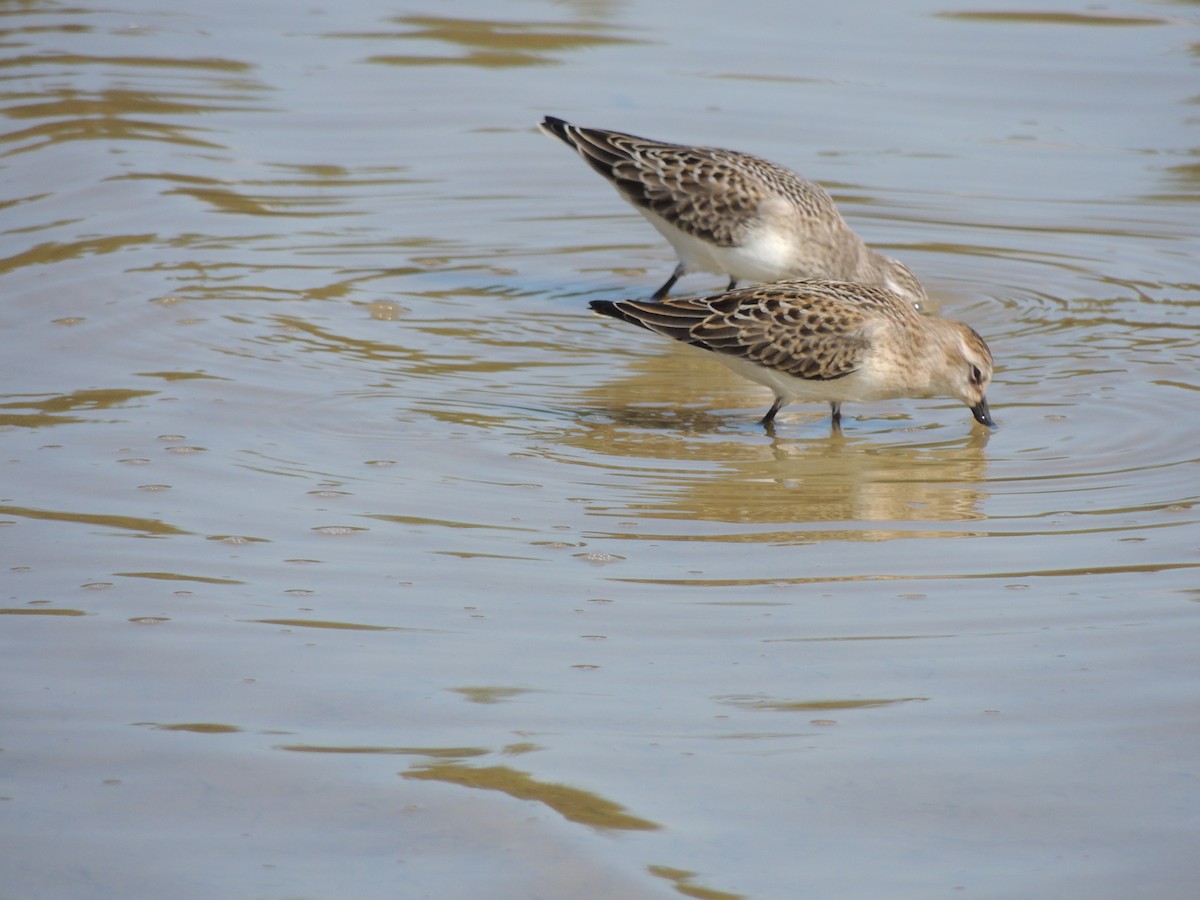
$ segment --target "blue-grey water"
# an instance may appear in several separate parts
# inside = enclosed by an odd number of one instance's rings
[[[0,899],[83,898],[730,898],[1190,900],[1200,894],[1200,527],[1200,7],[1195,2],[939,3],[480,2],[404,5],[129,1],[117,6],[28,0],[0,5],[0,373]],[[772,437],[756,426],[770,395],[695,353],[586,312],[588,299],[648,296],[675,264],[667,244],[578,158],[534,128],[544,114],[659,138],[745,149],[826,184],[859,234],[917,271],[939,312],[973,323],[996,354],[992,435],[946,399],[848,405],[841,435],[818,404],[789,406]],[[724,279],[697,273],[681,290],[714,291]]]

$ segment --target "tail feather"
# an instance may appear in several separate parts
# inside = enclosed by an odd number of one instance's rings
[[[574,146],[574,142],[569,133],[570,124],[564,120],[553,116],[545,116],[539,127],[544,133],[557,138],[561,140],[569,145]]]
[[[617,183],[618,189],[630,196],[634,203],[646,205],[641,196],[644,192],[644,187],[638,179],[618,178],[616,167],[623,161],[629,159],[629,150],[613,139],[628,137],[617,133],[574,125],[556,117],[545,116],[539,127],[545,133],[560,140],[579,153],[586,163],[604,177]]]
[[[624,309],[622,301],[594,300],[589,302],[589,307],[596,313],[623,321],[649,330],[653,330],[636,316]]]
[[[683,342],[706,346],[693,339],[691,329],[705,318],[708,311],[701,305],[686,305],[677,300],[667,303],[634,301],[630,300],[616,301],[596,300],[589,303],[592,310],[603,315],[610,316]]]

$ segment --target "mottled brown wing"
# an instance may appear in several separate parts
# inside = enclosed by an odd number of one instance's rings
[[[710,314],[691,330],[692,342],[716,351],[735,355],[796,377],[811,380],[831,380],[843,377],[858,369],[871,342],[865,328],[868,317],[863,310],[841,300],[815,294],[795,294],[790,291],[772,291],[757,287],[727,295],[709,303]]]
[[[673,298],[661,302],[627,301],[594,301],[591,305],[595,311],[627,321],[698,347],[743,358],[796,377],[812,380],[832,380],[855,372],[870,344],[866,311],[873,305],[867,297],[860,305],[820,285],[795,282],[780,288],[757,286],[709,298]]]
[[[760,204],[771,193],[771,185],[762,178],[764,171],[779,177],[795,176],[767,162],[754,157],[712,148],[697,148],[661,142],[612,131],[577,126],[547,116],[542,129],[575,148],[590,166],[610,181],[630,203],[653,212],[685,232],[724,247],[738,244],[739,229],[758,212]]]

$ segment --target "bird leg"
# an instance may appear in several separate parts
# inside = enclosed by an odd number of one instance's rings
[[[732,276],[731,277],[729,283],[725,291],[731,291],[735,289],[737,285],[737,278]]]
[[[836,428],[840,428],[841,420],[841,406],[840,401],[830,401],[831,411],[831,423]]]
[[[661,301],[666,298],[669,292],[679,278],[685,274],[685,270],[683,264],[679,262],[672,274],[662,286],[653,294],[651,299],[655,301]]]
[[[766,428],[770,431],[773,430],[773,424],[775,416],[784,403],[784,399],[778,395],[770,408],[758,424]]]

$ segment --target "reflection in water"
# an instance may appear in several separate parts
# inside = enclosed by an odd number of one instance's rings
[[[765,698],[754,696],[726,696],[714,698],[716,702],[745,709],[774,711],[779,712],[805,712],[862,709],[883,707],[929,699],[924,697],[912,697],[865,699],[799,700],[788,700]]]
[[[1059,12],[1029,11],[950,11],[935,13],[938,17],[969,22],[1019,23],[1039,25],[1125,26],[1167,25],[1169,21],[1158,17]]]
[[[262,624],[268,624],[292,628],[312,628],[350,631],[427,632],[433,629],[377,625],[336,621],[289,618],[262,619],[246,620]]]
[[[538,781],[528,774],[507,766],[471,767],[456,763],[434,763],[403,773],[402,777],[410,779],[438,781],[461,786],[503,792],[517,799],[535,801],[545,804],[568,820],[600,829],[641,830],[658,830],[660,824],[628,814],[624,807],[592,792],[557,784]]]
[[[515,687],[493,686],[464,686],[450,689],[460,694],[470,702],[484,704],[494,704],[503,702],[526,693],[531,693],[530,689]]]
[[[363,195],[378,192],[383,188],[394,189],[421,181],[397,176],[404,166],[373,167],[355,172],[338,165],[319,164],[309,165],[265,164],[267,171],[280,173],[278,177],[257,178],[234,181],[180,173],[135,174],[122,177],[132,180],[162,181],[172,186],[163,191],[164,196],[179,195],[191,197],[208,205],[216,212],[258,216],[285,216],[310,218],[356,214],[356,208]]]
[[[238,733],[244,730],[241,727],[222,723],[191,722],[181,723],[162,723],[140,722],[134,724],[140,726],[165,731],[181,731],[202,734],[223,734]]]
[[[700,875],[693,871],[658,865],[649,865],[646,870],[651,874],[672,882],[677,893],[683,896],[703,900],[744,900],[746,895],[727,892],[705,887],[694,882]]]
[[[153,581],[178,582],[218,585],[240,585],[246,583],[241,580],[211,576],[191,575],[172,572],[150,571],[118,571],[111,574],[123,578],[145,579]]]
[[[90,238],[72,241],[48,242],[35,245],[24,251],[0,259],[0,274],[31,266],[42,266],[74,260],[79,260],[99,254],[114,253],[127,248],[141,248],[156,242],[158,236],[150,233],[131,235],[111,235],[101,238]]]
[[[879,435],[855,434],[856,422],[850,421],[841,433],[828,430],[826,408],[814,403],[814,424],[785,424],[771,437],[748,425],[731,434],[729,420],[711,412],[697,412],[692,406],[707,407],[721,381],[716,366],[694,354],[678,351],[637,359],[635,374],[587,389],[591,408],[627,403],[626,397],[653,397],[663,410],[622,408],[584,416],[562,443],[605,458],[638,460],[636,487],[628,506],[592,509],[594,516],[736,523],[863,523],[852,529],[756,530],[749,534],[721,534],[720,540],[781,543],[833,540],[883,540],[898,537],[967,536],[962,530],[934,531],[925,528],[877,529],[875,523],[967,522],[983,519],[989,433],[980,428],[961,429],[957,419],[949,427],[960,432],[950,439],[934,439],[935,426],[908,433],[917,440],[881,443]],[[627,539],[660,539],[662,535],[620,534]],[[712,540],[712,535],[696,535],[693,539]]]
[[[655,518],[740,523],[863,523],[850,530],[811,528],[785,532],[757,530],[744,536],[725,535],[723,539],[783,543],[828,540],[884,540],[898,537],[967,536],[969,532],[909,528],[902,530],[871,527],[871,523],[954,522],[982,520],[981,504],[987,495],[983,478],[986,468],[983,437],[955,446],[921,445],[880,447],[870,439],[834,437],[789,443],[775,438],[762,448],[731,441],[724,452],[712,454],[717,459],[741,452],[743,458],[724,461],[719,470],[698,477],[695,473],[647,474],[627,509],[596,511],[597,515],[627,517],[637,513]]]
[[[91,98],[80,98],[72,92],[54,100],[7,108],[4,113],[11,118],[49,121],[0,136],[0,144],[17,144],[8,154],[35,151],[47,145],[77,140],[130,141],[159,141],[197,148],[220,149],[223,145],[197,135],[207,131],[199,126],[150,121],[132,116],[194,116],[217,110],[221,106],[207,106],[200,103],[185,102],[182,95],[167,99],[139,92],[112,89],[101,91]],[[77,65],[89,62],[131,66],[138,61],[118,60],[62,59],[63,64]],[[143,65],[153,61],[142,60]]]
[[[0,505],[0,514],[11,515],[34,520],[56,521],[89,525],[122,531],[132,531],[143,537],[160,536],[185,535],[189,532],[159,520],[112,514],[94,514],[71,511],[33,508],[10,505]],[[213,583],[237,583],[216,579]]]
[[[78,617],[88,615],[87,611],[68,608],[0,608],[0,615],[19,616],[51,616]]]
[[[125,79],[140,70],[180,69],[202,75],[222,76],[206,83],[197,81],[189,91],[169,92],[158,82],[152,89],[136,90],[123,87],[107,87],[89,93],[75,89],[41,90],[36,102],[6,106],[2,112],[8,118],[39,123],[0,135],[0,146],[9,145],[4,156],[40,150],[46,146],[80,140],[98,140],[116,142],[162,142],[180,146],[213,150],[224,147],[213,139],[211,130],[198,124],[201,115],[227,111],[264,111],[252,102],[264,89],[250,81],[230,82],[225,75],[250,71],[250,64],[220,59],[179,59],[152,57],[103,57],[69,54],[47,54],[34,56],[16,57],[0,62],[0,68],[27,77],[65,76],[79,67],[126,70]],[[144,74],[151,81],[152,71]],[[177,117],[185,122],[168,121]],[[51,67],[65,71],[47,71]]]
[[[401,40],[413,40],[455,45],[465,49],[465,53],[454,55],[377,55],[370,58],[371,62],[408,66],[421,65],[464,65],[491,68],[498,68],[553,64],[559,61],[555,54],[606,45],[635,44],[641,42],[605,33],[610,27],[587,22],[568,24],[555,22],[501,21],[428,16],[404,16],[394,20],[409,30],[396,34],[338,35],[344,37],[390,37]]]
[[[492,751],[485,748],[475,747],[403,747],[381,746],[324,746],[297,744],[293,745],[281,745],[277,749],[291,752],[329,754],[399,755],[412,755],[440,759],[463,759],[487,755]]]
[[[409,392],[416,380],[434,380],[448,386],[470,380],[496,378],[527,370],[570,368],[573,362],[561,355],[561,344],[553,333],[540,337],[522,331],[518,324],[485,317],[438,314],[421,317],[400,314],[396,326],[370,330],[371,338],[359,337],[331,327],[328,323],[290,316],[279,316],[276,320],[282,329],[263,340],[272,344],[285,345],[288,353],[329,355],[331,366],[349,362],[365,365],[379,377],[404,378]],[[433,415],[470,418],[487,406],[485,402],[475,397],[465,411],[431,409]],[[493,300],[489,292],[461,290],[456,295],[474,304]],[[437,301],[439,297],[422,298]]]
[[[50,395],[42,397],[25,397],[18,395],[0,396],[0,408],[0,426],[17,426],[30,428],[79,423],[87,420],[84,416],[62,414],[66,412],[105,410],[120,407],[140,398],[153,396],[158,392],[129,389],[82,389],[63,395]],[[26,413],[5,412],[5,410],[37,410]]]

